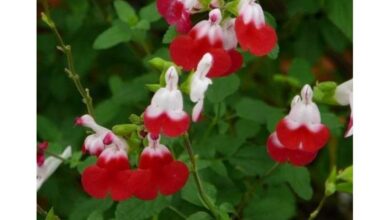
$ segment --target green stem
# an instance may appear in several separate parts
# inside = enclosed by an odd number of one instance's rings
[[[175,213],[184,219],[187,219],[187,216],[180,211],[174,207],[170,205],[169,207],[168,205],[168,208],[175,212]]]
[[[45,153],[46,154],[54,157],[62,161],[62,162],[66,162],[68,160],[52,152],[46,150]]]
[[[327,197],[328,196],[324,195],[316,209],[311,213],[308,219],[309,220],[313,220],[317,217],[323,206],[327,198]]]
[[[94,116],[93,105],[93,101],[88,88],[84,88],[80,80],[80,76],[77,74],[75,69],[73,57],[70,45],[66,44],[65,43],[56,26],[54,22],[51,18],[50,16],[48,7],[45,7],[45,13],[42,13],[42,19],[49,27],[52,30],[56,37],[59,45],[57,48],[65,54],[67,61],[67,67],[65,68],[65,72],[67,73],[69,78],[73,81],[78,91],[82,97],[82,102],[86,105],[87,111],[89,115]]]
[[[207,194],[204,189],[198,172],[197,167],[195,156],[193,152],[191,142],[188,133],[185,133],[184,136],[185,142],[185,146],[190,158],[190,161],[192,165],[192,173],[195,180],[196,186],[203,203],[207,209],[209,209],[216,219],[219,217],[218,212],[215,206]]]

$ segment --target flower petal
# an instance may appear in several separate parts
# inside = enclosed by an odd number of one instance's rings
[[[161,194],[166,195],[170,195],[175,193],[181,189],[186,183],[188,179],[189,173],[187,166],[182,162],[178,161],[174,161],[164,167],[159,181],[159,189]]]
[[[95,198],[105,198],[107,195],[109,191],[110,187],[110,176],[108,171],[107,170],[96,165],[92,165],[92,166],[87,167],[84,171],[81,176],[82,185],[84,190],[85,191],[91,196]]]
[[[129,184],[131,186],[133,193],[133,195],[140,199],[145,200],[152,200],[156,198],[158,194],[157,182],[152,177],[152,172],[149,170],[138,169],[132,173]]]
[[[114,174],[110,184],[110,192],[111,196],[114,201],[120,201],[125,200],[131,197],[132,197],[132,188],[130,184],[130,180],[133,173],[129,170],[122,170],[124,171],[119,171]]]
[[[167,114],[166,120],[163,124],[163,128],[162,133],[170,137],[175,137],[179,136],[183,134],[188,130],[190,123],[190,119],[187,113],[183,111],[169,111]]]

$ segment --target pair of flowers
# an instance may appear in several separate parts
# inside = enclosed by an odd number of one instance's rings
[[[184,186],[188,178],[189,172],[185,164],[179,161],[175,161],[167,147],[159,143],[159,138],[154,138],[152,135],[148,134],[149,145],[144,148],[140,156],[138,168],[132,171],[127,153],[128,146],[125,140],[117,136],[107,129],[97,124],[93,118],[89,115],[84,115],[76,120],[76,124],[92,129],[95,133],[88,136],[85,140],[83,150],[98,157],[97,163],[86,168],[82,174],[82,185],[85,191],[91,196],[97,198],[104,198],[109,195],[113,200],[118,201],[124,200],[134,196],[140,199],[149,200],[156,198],[159,193],[166,195],[174,194]]]
[[[169,48],[171,59],[185,70],[189,71],[194,69],[202,58],[204,54],[209,53],[214,57],[214,64],[208,75],[210,78],[226,76],[235,72],[242,66],[243,59],[241,54],[236,50],[238,42],[243,50],[247,50],[253,54],[259,56],[267,55],[276,46],[277,38],[275,30],[265,22],[264,13],[260,5],[253,0],[241,0],[238,5],[239,14],[237,18],[228,17],[223,19],[220,8],[215,8],[209,12],[209,19],[201,21],[191,28],[180,28],[190,26],[189,22],[189,14],[194,11],[197,4],[190,0],[161,0],[156,3],[160,13],[167,20],[169,24],[176,24],[178,28],[183,34],[176,37],[171,43]],[[218,6],[218,4],[213,5]]]
[[[297,166],[303,166],[308,164],[314,160],[319,150],[328,142],[329,136],[329,130],[325,125],[321,123],[321,119],[320,112],[316,104],[312,101],[313,95],[313,91],[309,85],[305,85],[301,91],[301,96],[295,96],[291,103],[291,109],[288,115],[285,117],[277,124],[276,131],[269,136],[267,143],[267,149],[269,154],[272,159],[278,162],[289,162]],[[345,135],[346,138],[353,134],[353,129],[352,125],[353,119],[352,113],[353,105],[352,79],[341,84],[334,90],[333,98],[339,105],[350,105],[351,109],[351,114]]]

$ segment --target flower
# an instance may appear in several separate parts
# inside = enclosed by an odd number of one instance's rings
[[[337,87],[335,91],[334,97],[338,104],[345,106],[346,105],[350,105],[351,110],[350,119],[345,133],[345,137],[348,137],[353,135],[353,80],[351,79],[343,83],[338,86]]]
[[[239,15],[235,22],[235,29],[238,41],[240,45],[243,50],[249,50],[253,54],[258,56],[262,56],[267,54],[272,51],[276,44],[277,40],[277,36],[275,30],[265,22],[265,19],[263,11],[260,5],[254,2],[256,0],[241,0],[239,3]]]
[[[312,162],[315,158],[317,154],[317,152],[308,152],[301,150],[292,150],[287,148],[281,143],[280,142],[275,131],[269,137],[267,143],[267,149],[268,153],[272,159],[280,163],[290,162],[292,164],[298,166],[304,166]]]
[[[121,201],[132,197],[132,190],[129,182],[132,174],[129,163],[127,153],[127,145],[125,141],[109,131],[104,138],[104,142],[105,146],[104,149],[99,156],[96,164],[88,167],[83,171],[81,178],[83,189],[91,196],[95,198],[104,198],[109,195],[114,201]]]
[[[191,24],[190,13],[192,9],[196,5],[197,1],[195,0],[157,0],[157,8],[159,13],[164,17],[168,24],[172,25],[176,25],[176,28],[178,32],[182,33],[186,33],[190,30],[192,25]]]
[[[42,166],[44,164],[45,160],[45,151],[46,151],[48,147],[48,143],[47,141],[43,141],[45,142],[38,143],[37,150],[37,164],[38,166]]]
[[[140,161],[138,169],[134,171],[130,180],[130,184],[136,197],[143,200],[151,200],[157,197],[158,193],[165,195],[172,195],[181,189],[187,181],[189,174],[188,169],[184,163],[180,161],[175,161],[167,147],[159,143],[159,137],[155,140],[150,137],[152,136],[148,134],[149,144],[143,151],[140,157]]]
[[[213,58],[210,53],[206,53],[202,58],[199,63],[195,72],[191,79],[190,92],[190,98],[192,102],[196,103],[196,104],[193,109],[192,114],[192,120],[195,122],[199,120],[200,118],[201,113],[203,109],[203,105],[205,94],[207,90],[209,85],[213,83],[212,82],[211,79],[207,77],[208,72],[209,72],[212,65],[213,59]]]
[[[313,91],[309,85],[305,85],[301,91],[301,98],[297,95],[293,100],[291,104],[291,109],[288,115],[277,124],[276,133],[277,137],[282,145],[291,150],[299,150],[307,152],[316,152],[326,144],[329,138],[329,131],[327,127],[321,123],[321,118],[319,110],[316,104],[312,101]]]
[[[222,20],[221,10],[217,9],[212,9],[209,14],[209,19],[201,21],[194,26],[188,34],[176,37],[172,42],[169,49],[172,60],[178,65],[182,66],[184,70],[193,70],[197,65],[205,53],[210,53],[214,59],[214,64],[208,75],[210,78],[227,76],[232,73],[231,71],[239,68],[242,64],[242,60],[236,58],[242,56],[237,52],[229,52],[224,49],[224,30],[220,24]]]
[[[144,113],[144,124],[149,132],[156,136],[162,133],[170,137],[175,137],[179,136],[183,134],[187,131],[189,127],[190,121],[188,114],[183,110],[183,99],[181,91],[177,88],[179,79],[175,67],[171,66],[167,71],[165,75],[166,87],[159,89],[154,95],[152,99],[151,103],[146,109]]]
[[[43,183],[52,175],[62,162],[62,160],[58,158],[52,157],[54,156],[50,156],[45,160],[44,159],[43,164],[37,166],[37,190],[39,190]],[[60,156],[65,159],[71,158],[70,157],[72,153],[71,146],[68,146],[63,152]]]
[[[82,150],[91,154],[97,156],[104,150],[104,146],[103,139],[110,130],[97,124],[94,119],[89,115],[87,114],[82,116],[83,117],[76,118],[75,123],[77,125],[87,127],[93,130],[95,133],[88,136],[87,137],[84,142]]]

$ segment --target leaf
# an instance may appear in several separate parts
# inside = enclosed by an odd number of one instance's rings
[[[90,216],[95,212],[100,212],[100,213],[108,209],[113,205],[113,201],[109,198],[105,199],[101,199],[89,198],[79,203],[78,203],[72,211],[69,216],[69,220],[83,220],[88,218],[88,219],[94,219],[88,217]]]
[[[69,161],[71,169],[72,168],[73,168],[77,167],[80,162],[81,156],[82,158],[82,153],[81,151],[77,151],[77,152],[72,153],[72,156]]]
[[[244,119],[240,119],[236,122],[235,126],[238,138],[245,139],[252,137],[254,137],[260,130],[260,124],[253,121],[248,120]]]
[[[238,116],[242,118],[264,124],[266,122],[268,115],[272,112],[282,112],[283,110],[268,105],[262,101],[260,100],[256,100],[251,98],[243,97],[235,106],[235,108]]]
[[[77,169],[80,174],[84,171],[84,169],[91,165],[96,163],[97,159],[96,157],[92,156],[88,157],[88,158],[81,162],[77,165]]]
[[[353,183],[349,182],[344,182],[346,183],[340,183],[336,184],[336,190],[340,192],[343,192],[352,194],[353,192]]]
[[[93,47],[93,48],[98,50],[101,49],[106,49],[114,46],[120,43],[129,41],[131,38],[131,30],[127,25],[122,22],[115,22],[113,26],[106,30],[97,37],[94,42]]]
[[[163,37],[162,43],[167,44],[171,43],[173,40],[177,35],[176,27],[174,26],[169,26],[169,27],[165,33]]]
[[[232,157],[230,157],[228,161],[238,170],[246,175],[251,176],[262,175],[269,169],[274,165],[274,161],[271,160],[266,151],[266,147],[262,146],[248,145],[249,146],[244,146],[239,149]]]
[[[272,50],[267,56],[271,59],[274,60],[278,58],[279,52],[280,51],[279,44],[276,44],[276,45]]]
[[[193,177],[194,176],[190,176],[184,188],[182,189],[181,194],[182,199],[186,200],[186,201],[198,206],[203,207],[203,205],[200,199],[200,194],[199,196],[195,181]],[[214,203],[216,199],[217,189],[211,184],[207,182],[203,181],[202,180],[203,187],[210,200]]]
[[[209,147],[210,148],[215,149],[222,154],[228,156],[234,154],[240,147],[244,142],[244,139],[239,138],[231,135],[217,135],[212,138],[205,146]]]
[[[103,215],[101,211],[96,211],[98,210],[94,211],[88,216],[87,220],[104,220],[104,219]]]
[[[271,13],[265,11],[264,14],[266,22],[266,23],[270,25],[275,29],[277,26],[276,20]]]
[[[117,14],[121,21],[122,21],[132,26],[138,23],[138,18],[134,10],[130,4],[125,1],[121,0],[115,0],[114,3],[114,7]]]
[[[171,197],[159,196],[154,200],[150,201],[146,201],[140,200],[134,198],[119,203],[116,208],[115,215],[116,219],[125,220],[140,220],[152,217],[168,206],[170,203]]]
[[[95,111],[95,115],[96,121],[97,121],[102,124],[104,124],[112,120],[116,115],[119,110],[120,106],[115,102],[111,99],[109,99],[102,102],[101,102],[97,105],[96,106]]]
[[[153,22],[158,21],[161,17],[157,10],[157,8],[154,2],[144,7],[140,10],[140,15],[141,19],[148,20],[146,21]]]
[[[314,81],[314,77],[311,71],[311,67],[309,63],[305,60],[300,58],[297,58],[293,60],[288,72],[288,75],[296,78],[303,84],[309,84],[313,82]]]
[[[320,2],[322,1],[303,0],[288,0],[290,1],[286,1],[286,6],[288,10],[288,15],[291,16],[292,16],[299,13],[306,14],[313,14],[320,10],[321,7]]]
[[[155,92],[161,88],[161,85],[159,84],[147,84],[145,85],[148,90],[152,92]]]
[[[240,0],[233,0],[235,1],[231,1],[227,3],[226,3],[225,7],[227,11],[228,11],[235,16],[238,16],[238,6],[240,2]]]
[[[109,78],[109,86],[112,94],[114,95],[118,93],[122,88],[123,86],[123,82],[121,78],[119,76],[115,75]]]
[[[290,219],[294,216],[295,212],[295,204],[294,197],[289,189],[286,186],[282,185],[278,187],[271,187],[266,190],[260,192],[255,195],[253,199],[249,202],[247,207],[244,210],[244,220],[256,220],[260,219],[271,220],[286,220]]]
[[[352,40],[352,34],[353,36],[352,28],[353,24],[352,17],[352,0],[325,0],[325,11],[326,11],[329,18],[346,36],[351,42]]]
[[[212,162],[210,168],[218,174],[222,176],[226,177],[228,176],[228,172],[223,162],[221,161],[223,160],[216,160]]]
[[[332,134],[337,135],[341,135],[343,126],[344,126],[340,121],[338,117],[334,113],[323,111],[321,111],[321,115],[322,123],[324,123],[330,130]]]
[[[41,115],[38,115],[37,118],[37,130],[39,137],[43,140],[49,141],[50,142],[59,141],[61,137],[61,134],[56,124],[55,124],[46,117]]]
[[[343,180],[347,182],[353,182],[353,166],[350,166],[344,169],[345,170],[340,171],[338,175],[337,174],[337,179],[339,180]]]
[[[54,211],[53,207],[52,207],[47,214],[45,220],[60,220],[60,219],[56,214],[55,216]]]
[[[227,77],[219,78],[213,80],[213,83],[209,88],[206,95],[209,101],[213,103],[217,103],[222,101],[227,97],[235,93],[238,89],[240,84],[240,80],[238,76],[234,74]]]
[[[201,212],[197,212],[191,215],[186,219],[188,220],[213,220],[213,219],[208,213],[200,211]]]
[[[313,194],[313,190],[311,186],[310,175],[309,170],[305,167],[296,167],[289,164],[283,164],[269,177],[269,181],[277,181],[276,182],[280,181],[284,182],[284,181],[288,183],[296,194],[301,198],[305,200],[309,200],[312,198]]]

